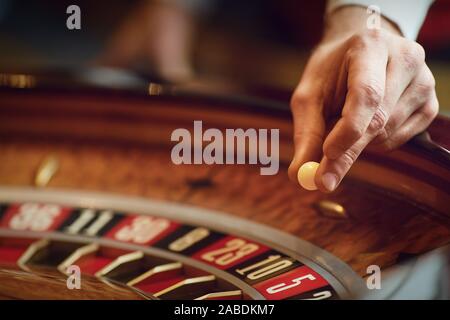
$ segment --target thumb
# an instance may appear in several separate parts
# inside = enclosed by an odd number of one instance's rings
[[[323,105],[321,101],[309,97],[305,97],[295,92],[291,101],[291,109],[293,117],[294,127],[293,137],[294,143],[294,156],[289,167],[288,172],[289,178],[293,181],[297,183],[297,172],[302,164],[309,161],[315,161],[319,162],[322,156],[322,148],[324,140],[325,130],[325,121],[323,115]]]

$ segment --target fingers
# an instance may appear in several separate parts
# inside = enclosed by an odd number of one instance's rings
[[[434,82],[430,83],[430,80],[428,71],[423,71],[423,75],[414,81],[401,98],[396,108],[400,109],[402,108],[407,109],[401,115],[399,120],[395,120],[399,125],[390,136],[377,146],[380,150],[387,151],[393,150],[406,142],[414,136],[423,131],[427,128],[438,113],[439,105],[434,88]],[[319,189],[324,192],[331,192],[337,187],[361,153],[373,139],[378,132],[369,128],[362,138],[360,139],[340,156],[336,159],[323,158],[317,171],[315,182]],[[422,90],[417,90],[419,86]],[[426,86],[423,81],[426,81]]]
[[[424,57],[423,48],[418,44],[412,41],[402,39],[404,42],[393,49],[394,53],[390,55],[387,70],[387,74],[385,96],[382,104],[379,108],[383,108],[387,116],[387,121],[385,127],[381,128],[378,140],[386,139],[392,131],[399,127],[415,110],[423,105],[425,101],[422,96],[415,100],[421,99],[423,101],[413,101],[412,96],[417,96],[417,92],[422,93],[421,87],[433,81],[433,91],[434,89],[434,80],[430,71],[424,62]],[[423,97],[428,99],[429,92]],[[409,101],[404,101],[409,97]],[[403,100],[402,104],[399,99]]]
[[[417,110],[421,108],[429,101],[435,99],[435,81],[433,76],[426,64],[424,64],[417,75],[402,94],[392,111],[390,111],[390,116],[386,125],[383,129],[371,143],[373,145],[381,144],[385,141],[404,124],[411,115]]]
[[[401,126],[386,139],[380,143],[375,146],[381,151],[390,151],[395,149],[405,143],[409,140],[414,136],[424,131],[431,123],[438,113],[439,105],[435,92],[432,98],[428,100],[425,104],[410,116]]]
[[[349,58],[348,83],[348,91],[342,117],[325,141],[324,148],[324,154],[331,159],[335,159],[364,135],[365,131],[369,128],[374,131],[382,131],[395,110],[393,110],[404,91],[424,65],[425,54],[423,48],[416,42],[404,39],[390,47],[389,59],[387,63],[387,71],[382,64],[386,62],[388,51],[384,46],[378,47],[377,57],[382,56],[378,60],[370,55],[375,52],[371,47],[377,44],[377,37],[381,37],[388,43],[392,41],[400,41],[384,34],[370,33],[356,39],[352,45],[358,47],[358,43],[371,43],[367,45],[362,45],[362,49],[350,52]],[[364,51],[365,47],[370,48],[370,52]],[[371,68],[376,68],[374,72]]]
[[[289,178],[293,181],[297,182],[297,173],[301,165],[308,161],[320,159],[325,131],[325,122],[322,113],[322,107],[321,102],[302,95],[297,93],[294,93],[291,103],[291,107],[294,123],[294,157],[289,167],[288,172]]]
[[[358,68],[359,59],[368,63],[368,54],[364,53],[350,61],[348,80],[349,88],[342,116],[325,141],[324,148],[324,155],[316,176],[316,184],[321,191],[330,192],[334,190],[364,149],[375,137],[380,136],[379,140],[385,140],[391,148],[405,142],[431,122],[424,117],[431,117],[437,103],[427,103],[427,108],[421,108],[430,98],[430,92],[434,92],[434,79],[431,87],[429,78],[431,74],[424,63],[423,49],[414,43],[406,40],[402,46],[396,46],[397,52],[390,56],[385,75],[377,69],[377,73],[369,69],[362,71]],[[414,116],[416,128],[410,124],[408,118],[418,109],[422,110],[420,115]],[[368,79],[381,79],[371,83],[376,83],[380,86],[368,86]],[[426,88],[427,94],[423,96],[424,90],[418,90],[418,88]],[[395,131],[394,139],[387,139]],[[378,63],[377,68],[381,67]]]
[[[364,135],[359,140],[346,150],[336,159],[329,159],[326,155],[323,157],[316,174],[315,181],[316,185],[321,192],[331,192],[335,190],[343,178],[357,159],[363,150],[376,135],[376,131],[368,129]]]
[[[335,189],[361,153],[370,144],[379,144],[391,148],[396,147],[426,128],[437,113],[438,103],[435,94],[433,76],[424,61],[425,57],[423,48],[415,42],[376,30],[372,30],[343,41],[340,50],[330,50],[326,47],[321,47],[326,54],[315,56],[315,64],[309,63],[307,67],[313,70],[316,75],[327,75],[326,80],[316,81],[316,90],[306,90],[305,83],[315,83],[309,79],[301,84],[294,95],[291,106],[294,117],[294,132],[295,154],[289,170],[289,175],[292,180],[296,180],[297,171],[304,162],[318,159],[321,153],[320,146],[323,141],[323,156],[315,177],[316,184],[321,191],[329,192]],[[328,122],[336,116],[341,116],[325,139],[325,127],[324,114]],[[300,92],[306,92],[310,95],[301,95]],[[335,43],[330,43],[332,49]]]
[[[336,159],[341,155],[362,137],[373,119],[374,126],[382,128],[387,120],[387,115],[379,108],[382,102],[384,97],[386,74],[386,70],[388,59],[388,51],[382,42],[378,41],[379,33],[374,32],[367,35],[353,37],[350,42],[351,48],[347,53],[348,74],[347,83],[347,94],[341,117],[326,139],[324,145],[324,154],[330,159]]]

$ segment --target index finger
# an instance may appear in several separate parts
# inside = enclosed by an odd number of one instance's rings
[[[371,123],[375,126],[383,128],[386,122],[387,115],[383,110],[381,105],[384,95],[388,57],[388,53],[384,46],[380,46],[377,42],[372,42],[365,40],[358,40],[356,48],[350,49],[347,60],[348,65],[347,88],[346,98],[341,117],[338,121],[325,140],[323,150],[325,155],[330,159],[337,159],[363,136]]]

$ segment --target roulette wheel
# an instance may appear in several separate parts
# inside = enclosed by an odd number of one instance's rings
[[[450,157],[449,120],[439,116],[428,130],[399,149],[388,154],[366,153],[359,159],[336,192],[328,194],[303,190],[289,181],[286,172],[291,156],[291,118],[286,99],[259,95],[258,90],[237,92],[227,89],[208,89],[201,86],[176,86],[146,81],[123,74],[107,77],[116,80],[105,83],[100,71],[90,70],[64,75],[1,74],[0,82],[0,299],[195,299],[200,300],[235,299],[348,299],[364,297],[368,289],[366,283],[371,266],[389,270],[448,244],[450,239]],[[276,128],[280,130],[279,145],[280,170],[274,175],[261,175],[258,166],[247,164],[232,165],[208,164],[176,165],[171,160],[171,133],[178,128],[192,129],[193,122],[200,119],[205,128]],[[80,286],[71,289],[69,281],[79,272]]]

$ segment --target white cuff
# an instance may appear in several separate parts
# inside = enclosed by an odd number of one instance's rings
[[[413,1],[409,0],[328,0],[327,5],[327,14],[335,10],[340,7],[348,5],[357,5],[367,7],[373,5],[378,7],[382,15],[397,25],[400,30],[405,37],[414,40],[416,39],[430,6],[434,0],[417,0]]]

